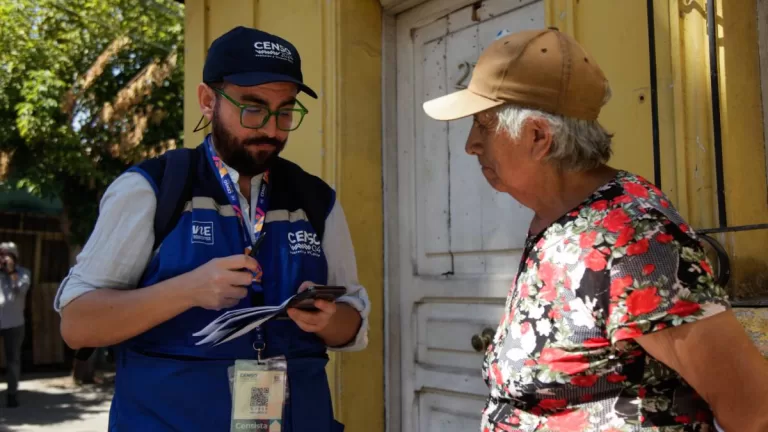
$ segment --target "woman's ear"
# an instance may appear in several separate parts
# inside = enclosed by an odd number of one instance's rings
[[[545,119],[535,117],[530,119],[526,123],[525,127],[529,129],[527,132],[532,136],[531,155],[534,160],[543,161],[549,154],[551,150],[553,138],[551,129],[549,124]]]

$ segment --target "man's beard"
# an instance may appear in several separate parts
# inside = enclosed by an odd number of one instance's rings
[[[251,138],[241,141],[230,134],[220,123],[215,112],[212,121],[212,133],[214,145],[219,156],[223,162],[235,170],[242,176],[251,177],[263,173],[272,166],[277,159],[279,154],[284,148],[286,143],[275,138],[269,137],[259,137]],[[249,151],[247,146],[258,144],[269,144],[274,146],[275,150],[270,153],[262,152],[254,154]]]

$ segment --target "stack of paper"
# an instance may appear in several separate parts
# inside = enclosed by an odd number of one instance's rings
[[[211,344],[216,345],[227,342],[239,337],[260,326],[277,315],[285,311],[287,304],[292,300],[294,295],[280,305],[276,306],[261,306],[234,310],[226,312],[214,320],[201,330],[193,335],[197,337],[205,337],[195,345]]]

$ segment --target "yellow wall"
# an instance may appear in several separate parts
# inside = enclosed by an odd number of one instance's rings
[[[719,35],[722,45],[719,51],[720,68],[721,108],[723,119],[723,145],[728,225],[739,225],[768,223],[768,187],[766,183],[765,148],[763,137],[761,93],[756,14],[756,2],[744,0],[719,0],[718,5],[720,18]],[[768,243],[768,230],[729,234],[718,237],[727,247],[732,257],[735,276],[733,287],[734,294],[747,295],[758,293],[768,296],[768,255],[765,250]]]
[[[694,228],[718,227],[712,116],[705,0],[655,0],[654,5],[662,184],[663,189]],[[601,114],[600,121],[615,134],[613,165],[653,179],[649,61],[646,1],[591,0],[587,1],[547,0],[547,23],[574,35],[594,56],[606,72],[615,95]],[[725,191],[729,226],[768,223],[768,209],[764,142],[763,138],[756,12],[756,2],[752,0],[717,0],[722,137]],[[768,295],[768,255],[764,252],[768,239],[768,230],[715,235],[730,253],[733,274],[728,292],[737,297],[757,294]]]
[[[206,49],[215,38],[237,25],[251,26],[277,34],[292,42],[300,52],[305,80],[320,96],[319,100],[299,96],[310,112],[301,127],[291,135],[283,156],[298,163],[308,171],[320,176],[335,187],[346,214],[355,247],[360,279],[368,291],[373,305],[370,320],[369,346],[364,352],[334,354],[328,368],[337,418],[351,431],[384,431],[383,315],[383,233],[381,131],[381,12],[378,0],[335,1],[303,0],[262,1],[254,0],[186,0],[185,117],[185,146],[194,147],[201,141],[203,133],[191,133],[200,118],[196,88],[201,79]]]
[[[558,2],[570,8],[573,22],[567,24],[567,30],[590,51],[610,80],[613,95],[608,108],[601,113],[600,121],[615,135],[612,162],[616,167],[631,168],[634,172],[652,180],[653,176],[649,65],[646,23],[644,17],[645,1],[599,1],[591,0],[580,2]],[[557,15],[566,21],[570,15]]]

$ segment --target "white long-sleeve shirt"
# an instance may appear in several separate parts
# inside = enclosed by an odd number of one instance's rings
[[[123,289],[135,289],[153,254],[154,232],[154,217],[156,209],[156,195],[148,181],[140,173],[128,172],[117,178],[107,189],[100,204],[100,214],[92,234],[77,259],[75,265],[59,287],[53,306],[59,312],[69,303],[81,295],[100,288]],[[329,349],[341,351],[353,351],[363,349],[368,343],[368,317],[370,309],[369,299],[365,289],[358,280],[355,254],[344,213],[337,199],[326,221],[322,245],[328,265],[328,285],[346,286],[349,293],[338,300],[354,307],[362,316],[362,323],[354,341],[343,347]],[[237,189],[243,213],[252,215],[253,209],[240,191],[238,183],[239,175],[234,169],[227,167],[230,175]],[[251,202],[256,204],[262,176],[253,176],[251,183]],[[245,224],[252,230],[252,224]]]
[[[27,269],[17,265],[15,269],[18,275],[17,281],[13,281],[10,275],[5,272],[0,272],[0,329],[7,329],[25,325],[24,314],[27,293],[31,284],[30,273]]]

